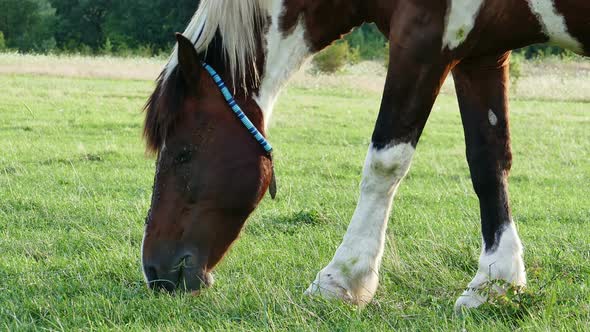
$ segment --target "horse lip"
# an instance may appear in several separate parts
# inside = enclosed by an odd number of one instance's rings
[[[180,255],[175,259],[176,263],[171,265],[165,263],[161,263],[161,258],[144,262],[144,272],[146,279],[148,288],[155,291],[161,290],[169,293],[182,292],[195,292],[207,287],[212,283],[205,264],[207,258],[197,254],[200,250],[193,248],[183,250]]]
[[[170,293],[175,292],[179,287],[184,276],[184,271],[185,267],[184,262],[185,258],[182,258],[180,262],[171,269],[165,268],[158,268],[153,265],[148,265],[144,266],[144,269],[148,287],[153,290],[164,290]]]
[[[210,286],[208,281],[207,274],[205,267],[198,263],[196,257],[191,255],[189,255],[183,258],[184,266],[183,264],[182,279],[181,285],[184,291],[195,293],[200,291],[204,287]]]
[[[155,291],[160,290],[164,290],[169,293],[173,293],[178,287],[178,281],[175,282],[169,279],[163,278],[158,278],[151,280],[147,281],[148,286],[150,289]]]

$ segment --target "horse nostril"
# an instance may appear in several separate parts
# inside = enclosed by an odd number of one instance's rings
[[[163,263],[162,259],[150,259],[144,261],[144,272],[149,289],[156,291],[163,290],[171,293],[178,290],[188,292],[197,291],[204,287],[210,286],[212,282],[211,277],[206,271],[203,264],[196,255],[186,254],[173,260],[177,264],[171,264],[167,262]]]
[[[148,287],[153,290],[164,290],[171,293],[175,291],[182,271],[176,270],[167,270],[159,269],[153,266],[145,266],[144,270]]]

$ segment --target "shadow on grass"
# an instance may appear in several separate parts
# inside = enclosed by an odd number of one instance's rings
[[[299,232],[302,228],[318,226],[329,222],[329,218],[320,212],[313,210],[302,210],[289,215],[273,215],[264,217],[259,223],[250,223],[245,231],[253,235],[261,235],[271,233],[280,233],[288,235],[293,235]]]
[[[82,154],[71,158],[54,158],[39,162],[39,164],[43,165],[47,165],[64,164],[68,165],[71,163],[83,163],[87,162],[94,163],[103,162],[108,159],[112,157],[117,157],[121,155],[117,152],[111,151],[102,151],[104,152]]]

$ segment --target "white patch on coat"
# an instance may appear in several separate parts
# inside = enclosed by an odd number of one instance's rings
[[[490,109],[488,113],[488,116],[489,122],[492,126],[496,126],[498,123],[498,119],[495,113]]]
[[[283,1],[275,1],[272,11],[272,23],[266,37],[267,44],[265,68],[262,77],[258,95],[254,98],[264,113],[265,126],[268,126],[274,107],[276,101],[281,90],[293,74],[300,69],[303,64],[311,55],[311,50],[305,37],[306,33],[302,18],[297,24],[293,31],[286,35],[281,31],[279,22],[284,10]]]
[[[478,271],[473,280],[469,283],[468,288],[459,298],[456,302],[455,307],[458,310],[477,307],[486,302],[487,298],[484,291],[480,291],[491,282],[498,280],[504,281],[518,287],[524,287],[526,284],[526,275],[523,257],[523,248],[515,226],[512,221],[500,237],[500,241],[496,249],[491,252],[486,252],[484,243],[480,258]],[[493,290],[502,294],[505,290],[501,284],[500,286],[494,286]]]
[[[531,9],[538,19],[543,28],[543,33],[549,38],[549,42],[562,47],[579,53],[583,53],[583,45],[569,33],[565,19],[557,10],[553,0],[528,0]]]
[[[449,6],[446,17],[445,30],[443,37],[443,49],[448,48],[449,50],[453,50],[462,44],[467,38],[474,27],[477,17],[484,1],[485,0],[449,0],[447,2]]]
[[[339,298],[360,305],[366,304],[372,300],[379,282],[379,271],[385,243],[385,235],[394,195],[401,181],[408,172],[415,149],[411,144],[405,143],[391,146],[381,150],[375,150],[371,144],[365,163],[359,201],[347,231],[342,242],[330,263],[318,273],[315,280],[305,292],[309,295],[317,294],[327,298]]]

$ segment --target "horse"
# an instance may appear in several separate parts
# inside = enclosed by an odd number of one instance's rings
[[[477,273],[455,303],[457,309],[478,307],[487,301],[485,287],[492,284],[495,292],[504,293],[509,286],[524,287],[527,279],[523,258],[523,248],[510,208],[508,182],[512,161],[509,120],[509,66],[511,50],[537,43],[551,43],[590,57],[590,2],[583,0],[446,0],[201,0],[194,16],[183,35],[177,35],[177,44],[146,106],[144,133],[149,150],[158,155],[151,206],[147,217],[142,248],[142,262],[146,281],[150,288],[196,292],[213,283],[211,272],[238,236],[245,222],[273,183],[273,158],[230,111],[237,104],[261,136],[265,135],[279,93],[291,76],[312,56],[363,23],[374,23],[390,42],[388,69],[380,108],[362,174],[359,200],[349,226],[331,261],[320,271],[305,293],[345,301],[362,306],[372,301],[379,282],[379,272],[385,244],[385,233],[396,191],[409,169],[421,135],[441,86],[450,73],[454,79],[466,144],[466,154],[475,193],[479,199],[482,235],[482,246]],[[218,72],[211,74],[205,69],[204,63]],[[228,93],[234,104],[228,105]]]

